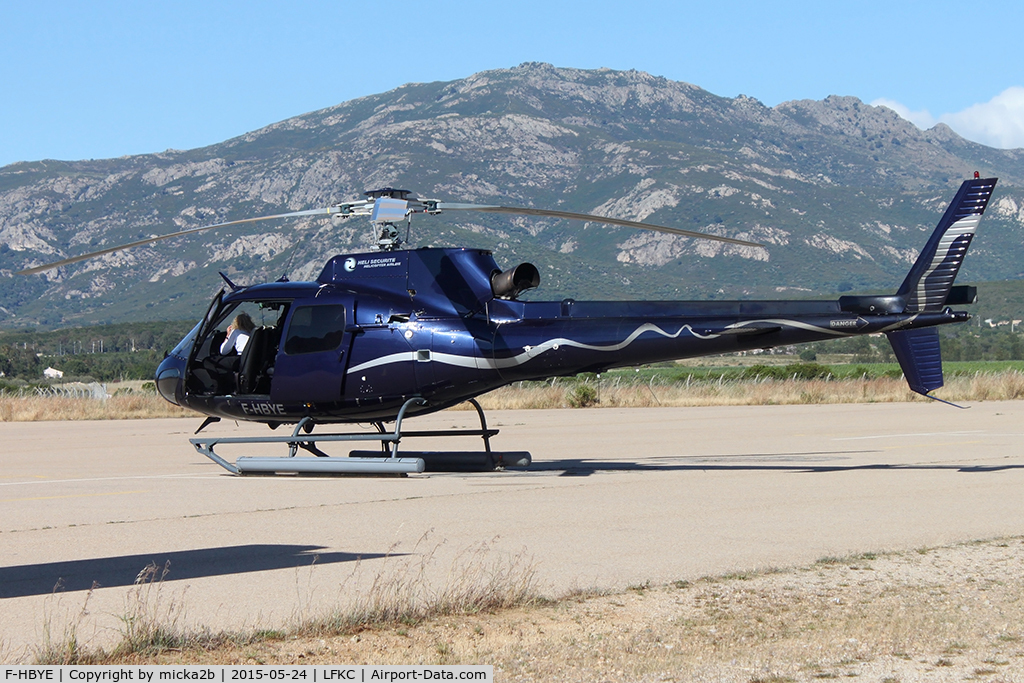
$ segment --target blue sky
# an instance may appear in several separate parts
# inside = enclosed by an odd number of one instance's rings
[[[999,0],[982,2],[845,2],[639,2],[524,0],[508,3],[450,1],[369,3],[312,1],[80,2],[0,0],[0,166],[20,160],[103,158],[212,144],[283,119],[411,82],[452,80],[485,70],[538,60],[568,67],[634,69],[695,84],[721,96],[749,95],[767,104],[838,94],[887,104],[922,127],[943,120],[967,138],[999,147],[1024,147],[1024,43],[1018,35],[1024,23],[1024,3]]]

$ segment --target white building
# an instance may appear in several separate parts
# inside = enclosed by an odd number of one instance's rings
[[[62,378],[64,373],[62,371],[55,369],[51,367],[48,367],[43,371],[44,377],[53,379]]]

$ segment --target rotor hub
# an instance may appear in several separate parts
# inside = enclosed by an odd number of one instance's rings
[[[416,195],[412,191],[387,187],[373,190],[365,191],[364,196],[374,199],[381,198],[390,198],[404,200],[415,199]]]

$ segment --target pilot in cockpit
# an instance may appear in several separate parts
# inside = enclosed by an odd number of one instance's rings
[[[220,347],[220,355],[225,356],[235,353],[240,356],[244,349],[255,327],[254,323],[248,314],[243,312],[237,315],[232,322],[226,329],[225,334],[225,338]]]
[[[214,339],[215,346],[211,350],[209,357],[203,360],[203,368],[209,373],[211,380],[216,384],[215,393],[220,394],[232,393],[235,389],[235,373],[239,370],[240,358],[256,326],[248,313],[243,312],[236,315],[223,333],[224,338],[218,345]]]

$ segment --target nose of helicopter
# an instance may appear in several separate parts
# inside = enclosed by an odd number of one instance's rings
[[[186,361],[185,359],[172,353],[166,357],[158,366],[155,379],[157,390],[164,399],[180,406],[183,394],[183,380]]]

